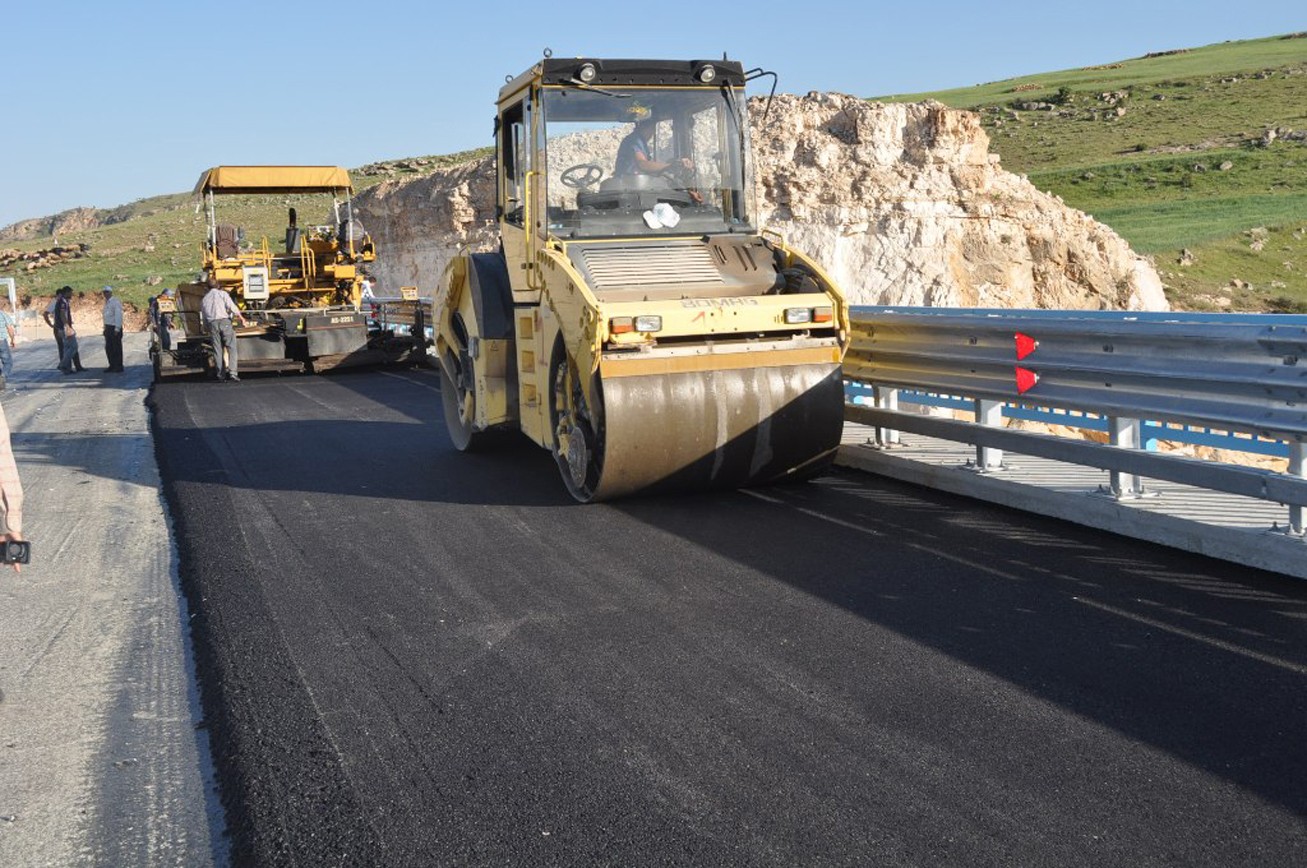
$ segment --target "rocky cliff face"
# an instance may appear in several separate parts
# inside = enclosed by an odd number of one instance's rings
[[[493,159],[488,157],[415,179],[384,182],[359,194],[353,201],[354,210],[377,243],[379,256],[372,268],[381,294],[397,294],[400,286],[418,286],[425,294],[435,288],[448,261],[463,246],[475,251],[496,249],[498,236],[495,224],[495,170]]]
[[[883,105],[840,94],[777,95],[764,119],[762,100],[750,101],[760,197],[761,222],[816,258],[841,284],[853,304],[1155,310],[1167,307],[1157,272],[1113,231],[1001,168],[975,115],[933,103]],[[494,248],[494,166],[487,158],[413,180],[388,182],[362,193],[355,202],[381,250],[376,269],[383,290],[405,285],[434,289],[446,262],[461,247]]]
[[[29,240],[45,236],[52,236],[56,238],[59,234],[84,231],[102,225],[100,213],[96,208],[84,207],[67,210],[50,217],[33,218],[0,228],[0,241],[8,242]]]

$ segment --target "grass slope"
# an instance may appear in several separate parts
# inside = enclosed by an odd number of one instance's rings
[[[886,101],[916,101],[927,98],[979,112],[1006,169],[1028,175],[1035,184],[1113,227],[1140,252],[1153,255],[1173,303],[1190,309],[1307,310],[1307,135],[1307,37],[1296,35],[1227,43],[1080,69],[1034,75],[960,89],[880,98]]]

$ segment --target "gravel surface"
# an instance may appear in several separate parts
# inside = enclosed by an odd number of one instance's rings
[[[20,573],[0,572],[0,814],[0,865],[213,865],[227,862],[209,755],[187,651],[186,608],[178,592],[175,554],[162,497],[145,403],[150,381],[143,334],[126,336],[126,373],[108,375],[100,338],[83,339],[84,373],[65,377],[56,370],[53,339],[24,343],[16,353],[16,371],[1,395],[25,492],[25,533],[33,542],[33,562]]]

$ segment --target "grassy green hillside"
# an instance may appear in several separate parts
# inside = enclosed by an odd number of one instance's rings
[[[915,101],[926,98],[978,111],[1005,168],[1028,175],[1032,182],[1113,227],[1139,251],[1153,256],[1174,304],[1191,309],[1307,310],[1307,33],[1222,44],[1079,69],[1029,76],[949,91],[882,97],[887,101]]]

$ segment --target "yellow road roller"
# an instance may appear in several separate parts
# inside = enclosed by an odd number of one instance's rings
[[[553,453],[568,491],[581,502],[672,490],[759,485],[811,477],[829,465],[839,445],[843,420],[841,361],[849,339],[847,306],[837,286],[813,260],[757,226],[745,83],[765,73],[729,60],[561,59],[547,56],[500,89],[496,116],[499,252],[459,254],[448,264],[435,295],[435,356],[441,372],[444,416],[457,449],[475,450],[502,429],[519,430]]]

